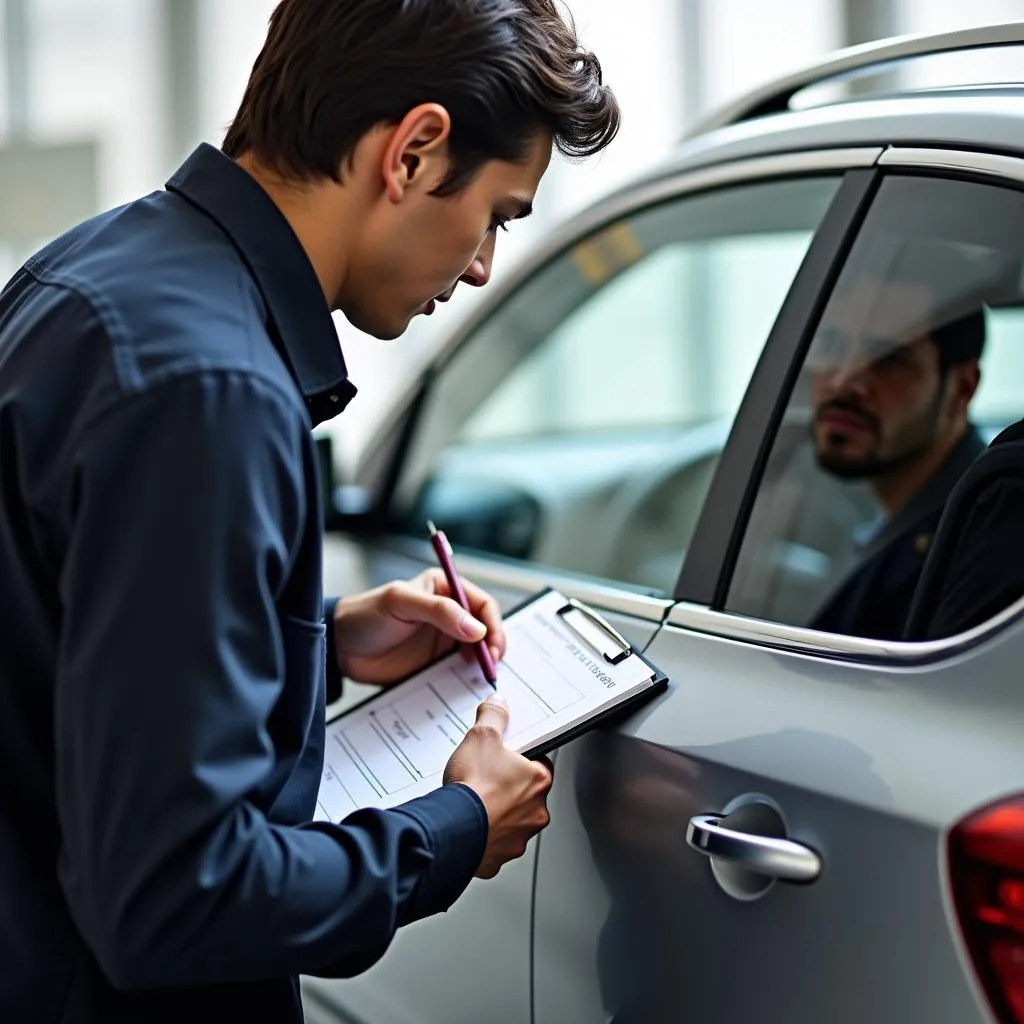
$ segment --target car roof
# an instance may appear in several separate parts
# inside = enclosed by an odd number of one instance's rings
[[[1011,153],[1024,153],[1024,86],[1009,85],[997,87],[919,90],[880,97],[854,99],[798,111],[765,115],[686,139],[666,160],[617,191],[630,191],[645,183],[714,164],[774,154],[836,148],[897,145],[963,149]]]
[[[905,89],[887,94],[863,95],[792,111],[792,101],[808,89],[878,74],[923,58],[1024,46],[1024,22],[1011,22],[933,34],[908,35],[850,47],[750,91],[700,120],[691,130],[688,138],[665,160],[624,187],[626,191],[650,181],[713,164],[782,153],[835,148],[896,145],[1019,153],[1024,149],[1024,134],[1019,130],[1024,116],[1024,83]]]

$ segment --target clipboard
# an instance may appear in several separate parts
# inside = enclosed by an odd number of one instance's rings
[[[512,715],[506,744],[535,760],[592,730],[617,723],[666,689],[669,677],[652,664],[594,609],[547,587],[505,614],[510,643],[507,656],[499,665],[498,690],[508,696]],[[427,784],[443,770],[442,753],[446,760],[474,719],[476,707],[491,692],[478,667],[456,653],[444,655],[405,679],[332,716],[327,725],[327,746],[319,809],[324,820],[337,820],[347,796],[352,801],[347,810],[365,806],[394,806],[436,787]]]
[[[557,613],[567,626],[604,657],[609,664],[616,665],[634,653],[631,644],[623,637],[599,614],[574,598],[570,599]],[[604,643],[594,640],[595,629],[603,637]],[[593,631],[584,627],[585,625],[593,626]]]
[[[591,717],[576,727],[559,734],[557,739],[528,749],[522,753],[529,759],[538,759],[594,730],[611,728],[625,720],[640,707],[668,690],[669,677],[651,662],[634,646],[620,634],[595,610],[573,598],[569,598],[567,602],[557,613],[562,621],[593,650],[613,666],[633,655],[651,670],[650,687],[616,705]],[[599,646],[592,643],[587,635],[573,624],[570,613],[575,611],[593,624],[607,639],[607,643]],[[511,614],[549,592],[548,588],[515,609]]]

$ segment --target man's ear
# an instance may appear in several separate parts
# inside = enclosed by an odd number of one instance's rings
[[[451,130],[451,119],[446,107],[431,102],[414,107],[392,131],[384,150],[381,170],[387,196],[392,203],[399,203],[412,188],[430,191],[442,182],[447,175],[449,163],[449,141]]]
[[[957,411],[965,414],[979,387],[981,376],[981,368],[977,359],[954,367],[953,380],[954,400]]]

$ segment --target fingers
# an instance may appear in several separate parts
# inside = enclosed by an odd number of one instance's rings
[[[544,757],[534,763],[537,769],[536,774],[536,783],[539,791],[545,794],[550,790],[553,783],[553,768],[550,763]]]
[[[505,655],[507,644],[506,636],[502,623],[502,614],[499,604],[490,594],[467,580],[462,580],[463,586],[470,609],[475,619],[483,623],[486,629],[487,643],[495,660],[501,660]],[[423,574],[423,579],[429,589],[436,595],[446,598],[451,598],[451,592],[443,572],[438,569],[432,569]],[[481,639],[478,634],[471,637],[460,636],[455,638],[464,642]]]
[[[475,726],[479,729],[496,732],[499,739],[503,738],[509,723],[509,708],[506,700],[501,694],[492,694],[478,706]]]
[[[387,590],[385,599],[387,612],[404,622],[429,624],[453,639],[462,643],[470,643],[482,639],[486,634],[487,629],[484,623],[465,611],[451,598],[434,593],[429,593],[406,584],[393,584]]]
[[[475,617],[487,627],[487,641],[495,658],[500,661],[504,656],[506,649],[506,638],[502,623],[502,616],[500,607],[495,599],[484,590],[467,581],[463,581],[463,585],[469,605]]]

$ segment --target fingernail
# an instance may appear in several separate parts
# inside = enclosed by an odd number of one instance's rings
[[[508,702],[504,695],[496,692],[489,695],[487,699],[488,702],[496,705],[506,710],[509,708]]]
[[[461,618],[459,624],[459,628],[462,635],[470,639],[479,639],[482,635],[486,633],[486,628],[483,623],[468,614],[464,614]]]

